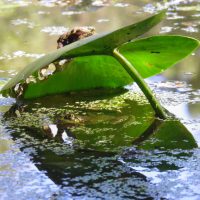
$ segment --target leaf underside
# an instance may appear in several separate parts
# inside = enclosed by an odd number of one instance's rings
[[[115,88],[123,86],[133,82],[131,78],[125,71],[123,67],[111,56],[101,55],[103,56],[92,56],[78,57],[76,58],[66,65],[63,71],[56,73],[45,80],[29,84],[24,93],[24,98],[27,99],[48,95],[74,91],[87,90],[97,88]],[[198,47],[199,43],[197,40],[191,38],[180,36],[155,36],[148,38],[139,40],[125,44],[118,48],[120,52],[128,59],[141,75],[144,78],[160,73],[169,67],[185,57]]]
[[[128,84],[132,82],[131,78],[118,62],[111,56],[107,56],[103,55],[104,56],[92,56],[78,57],[74,59],[69,63],[64,66],[64,70],[48,77],[48,79],[34,83],[29,84],[25,91],[23,98],[27,99],[34,98],[42,96],[54,94],[65,93],[75,91],[86,90],[100,88],[108,88],[112,89],[121,87]]]
[[[160,73],[192,53],[199,45],[199,41],[195,39],[189,37],[170,35],[164,36],[154,36],[146,38],[125,44],[118,48],[119,52],[125,56],[129,62],[133,65],[143,78],[146,78]]]

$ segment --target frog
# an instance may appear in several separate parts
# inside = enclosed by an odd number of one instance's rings
[[[61,35],[59,37],[57,41],[57,49],[61,48],[72,43],[85,38],[93,35],[96,33],[95,30],[95,28],[91,26],[86,26],[82,27],[76,27],[69,31],[64,33]]]
[[[62,36],[61,34],[57,40],[57,49],[61,48],[72,43],[85,38],[91,36],[95,34],[95,28],[91,26],[85,26],[83,27],[76,27],[69,31],[62,34]],[[68,62],[68,63],[73,59],[62,59],[64,60],[57,61],[49,65],[44,67],[39,70],[38,75],[39,80],[43,80],[48,78],[51,75],[55,73],[63,70],[63,66]],[[52,68],[53,66],[53,70]]]
[[[66,59],[58,61],[57,61],[46,66],[45,66],[38,70],[38,72],[33,75],[32,75],[25,79],[25,81],[14,86],[12,88],[10,91],[10,95],[15,98],[20,99],[23,95],[23,93],[29,83],[32,82],[36,83],[37,81],[41,81],[47,79],[48,79],[48,77],[58,72],[63,70],[66,65],[66,63],[71,61],[73,59]],[[57,49],[61,48],[72,43],[85,38],[91,36],[95,34],[95,28],[91,26],[85,26],[83,27],[76,27],[69,31],[62,34],[62,36],[61,34],[57,40]]]

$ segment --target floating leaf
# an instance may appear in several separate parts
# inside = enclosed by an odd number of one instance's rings
[[[31,75],[38,70],[59,59],[66,58],[71,58],[79,56],[95,55],[104,54],[112,54],[113,49],[124,43],[129,41],[143,34],[157,24],[163,19],[165,15],[165,11],[162,12],[135,24],[130,25],[122,28],[115,31],[98,35],[95,35],[73,43],[57,50],[40,58],[28,65],[13,78],[3,87],[1,91],[6,90],[12,87],[21,81],[25,79]],[[114,71],[113,69],[113,73],[115,73]]]

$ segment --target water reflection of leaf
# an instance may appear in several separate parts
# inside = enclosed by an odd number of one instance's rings
[[[102,98],[94,100],[91,100],[90,97],[84,96],[79,98],[75,95],[69,96],[58,96],[53,98],[51,103],[47,104],[45,103],[47,98],[30,103],[25,107],[16,107],[20,113],[19,108],[23,111],[17,118],[13,117],[12,113],[16,113],[10,108],[11,116],[7,117],[5,116],[8,124],[13,129],[19,128],[31,137],[41,140],[49,139],[49,143],[59,142],[79,150],[89,150],[103,152],[120,152],[123,148],[135,145],[142,149],[177,149],[190,149],[196,147],[196,144],[191,134],[180,122],[172,120],[164,121],[155,120],[150,106],[144,101],[144,97],[139,95],[128,92],[111,98]],[[57,107],[55,101],[59,102]]]
[[[134,141],[133,144],[138,144],[139,148],[142,149],[148,150],[157,149],[192,149],[196,147],[197,147],[196,141],[194,139],[192,135],[180,121],[172,119],[164,120],[164,121],[156,119],[141,136]]]

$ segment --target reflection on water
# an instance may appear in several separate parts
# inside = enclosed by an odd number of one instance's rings
[[[24,113],[17,113],[18,117],[9,117],[5,118],[5,114],[14,103],[14,99],[0,98],[1,125],[0,142],[0,193],[1,199],[71,199],[78,199],[82,198],[89,199],[152,199],[199,199],[200,175],[200,154],[199,149],[189,150],[156,150],[144,151],[131,146],[130,136],[141,133],[150,126],[153,113],[144,98],[137,94],[132,99],[130,95],[118,100],[114,97],[104,101],[92,99],[90,103],[73,98],[66,103],[66,98],[53,97],[33,102],[26,107]],[[199,32],[200,24],[200,5],[198,0],[139,1],[125,0],[100,0],[46,1],[8,1],[0,1],[1,30],[0,35],[1,40],[0,51],[0,84],[2,85],[20,69],[36,58],[56,49],[56,42],[58,35],[75,26],[95,26],[98,32],[113,30],[121,26],[135,22],[144,18],[150,13],[168,7],[167,19],[145,35],[156,34],[180,34],[200,38]],[[160,75],[147,80],[165,108],[177,116],[192,133],[197,143],[200,144],[200,89],[199,85],[200,75],[199,61],[200,51],[192,55],[179,64]],[[120,145],[128,147],[120,151],[111,151]],[[128,88],[137,92],[137,87],[133,85]],[[57,133],[57,137],[53,138],[51,134]],[[53,103],[59,99],[58,106]],[[77,142],[77,138],[84,142]],[[120,130],[125,130],[124,135]],[[144,113],[142,118],[140,112]],[[135,129],[131,130],[132,125]]]
[[[79,149],[84,149],[108,152],[115,152],[124,147],[132,145],[132,141],[141,135],[151,124],[154,119],[152,109],[143,96],[129,92],[122,94],[117,93],[113,96],[93,97],[93,101],[90,94],[85,96],[82,92],[82,97],[79,95],[59,96],[49,97],[22,105],[19,106],[20,102],[18,104],[14,104],[4,115],[5,124],[9,130],[12,130],[20,127],[27,132],[26,135],[30,135],[39,139],[49,138],[58,141],[62,141],[66,144],[76,147]],[[21,136],[16,134],[16,137]]]

